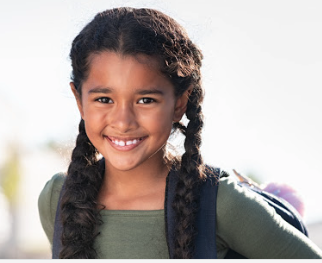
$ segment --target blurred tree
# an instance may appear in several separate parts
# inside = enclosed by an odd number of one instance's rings
[[[4,195],[6,196],[11,206],[16,206],[19,188],[20,176],[19,168],[20,164],[19,155],[17,150],[16,147],[11,147],[11,149],[7,159],[3,166],[1,170],[1,187],[2,185]]]
[[[17,247],[18,221],[18,210],[20,178],[20,158],[18,150],[18,146],[15,144],[9,144],[7,152],[7,158],[0,170],[0,184],[4,195],[7,199],[9,204],[10,222],[10,233],[9,238],[5,244],[2,247],[0,252],[2,257],[7,258],[14,258],[18,252]]]

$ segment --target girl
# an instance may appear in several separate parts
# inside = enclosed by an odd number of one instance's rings
[[[194,258],[194,239],[197,234],[196,217],[199,208],[200,186],[209,173],[200,155],[201,133],[203,122],[201,107],[203,96],[200,73],[202,54],[198,47],[189,39],[184,29],[171,18],[158,11],[149,9],[117,8],[97,14],[73,41],[70,56],[72,63],[72,80],[70,84],[81,116],[78,135],[67,174],[56,174],[45,186],[39,197],[39,209],[41,221],[49,241],[53,245],[55,216],[60,193],[62,193],[59,208],[62,234],[57,237],[61,242],[59,258],[169,258],[169,241],[166,234],[164,207],[168,197],[168,176],[175,171],[176,185],[172,206],[174,213],[174,252],[170,256],[176,258]],[[216,233],[216,250],[218,258],[224,258],[229,247],[249,258],[322,258],[322,252],[305,236],[282,220],[268,205],[242,189],[228,176],[220,180],[217,202]],[[166,147],[169,135],[177,129],[185,135],[184,153],[181,157],[171,156]],[[184,114],[187,119],[187,126],[180,122]]]

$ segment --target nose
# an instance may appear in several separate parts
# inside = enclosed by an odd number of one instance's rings
[[[111,127],[118,131],[120,133],[125,133],[133,130],[137,128],[138,126],[137,119],[133,106],[125,104],[117,106],[115,106],[113,111],[111,113],[111,124],[110,122]]]

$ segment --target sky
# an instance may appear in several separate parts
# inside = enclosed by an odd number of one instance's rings
[[[205,93],[204,109],[205,121],[202,150],[206,162],[229,170],[234,169],[245,174],[255,174],[262,182],[281,181],[294,186],[304,197],[308,210],[308,220],[322,219],[322,211],[317,204],[322,198],[320,187],[322,180],[322,102],[322,33],[322,0],[272,0],[268,1],[244,0],[203,0],[195,1],[165,0],[161,1],[65,0],[32,1],[13,0],[0,2],[0,30],[1,34],[0,53],[0,155],[4,156],[8,142],[14,142],[27,149],[33,149],[51,140],[66,142],[74,141],[80,117],[69,86],[71,68],[68,56],[71,42],[84,25],[98,12],[115,6],[149,7],[158,9],[173,17],[186,28],[192,40],[203,50],[204,58],[202,70]]]

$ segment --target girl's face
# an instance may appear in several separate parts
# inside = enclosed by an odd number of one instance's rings
[[[71,84],[81,115],[85,122],[86,132],[90,140],[99,152],[104,156],[109,169],[113,169],[125,171],[131,170],[143,164],[153,165],[163,163],[163,150],[171,131],[172,123],[180,120],[185,111],[188,97],[187,91],[183,96],[176,98],[174,94],[174,88],[171,82],[161,73],[156,59],[143,55],[135,56],[125,56],[112,52],[103,52],[91,56],[90,63],[89,76],[83,84],[81,98],[71,82]]]

